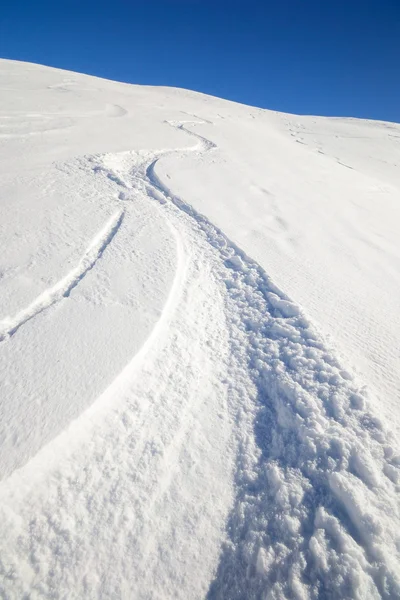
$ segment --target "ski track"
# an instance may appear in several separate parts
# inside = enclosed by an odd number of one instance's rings
[[[28,306],[12,317],[8,317],[0,322],[0,342],[4,341],[16,333],[18,329],[37,315],[63,299],[68,298],[71,292],[94,266],[101,257],[105,250],[116,234],[123,220],[124,214],[124,210],[119,210],[113,215],[99,233],[94,237],[80,261],[78,265],[52,287],[46,290],[41,294]]]
[[[168,208],[168,218],[178,219],[180,231],[190,230],[213,249],[213,268],[224,291],[231,343],[229,371],[229,400],[235,414],[237,446],[236,500],[227,525],[228,542],[224,545],[216,575],[208,594],[209,598],[282,598],[400,598],[399,555],[400,544],[398,490],[400,458],[394,448],[392,438],[378,418],[369,412],[366,390],[356,384],[297,306],[278,290],[261,267],[246,255],[217,228],[164,185],[156,173],[157,161],[171,151],[164,151],[130,175],[132,183],[125,187],[136,187],[141,180],[150,196]],[[186,128],[199,122],[168,122],[199,141],[191,150],[200,155],[216,148],[214,143]],[[110,173],[109,177],[117,182],[121,176]]]
[[[217,148],[214,143],[187,128],[200,121],[172,122],[168,124],[197,139],[192,149],[151,152],[138,158],[138,152],[89,158],[92,171],[118,185],[120,202],[130,202],[138,191],[157,201],[171,227],[185,242],[185,247],[198,249],[190,259],[193,269],[209,272],[208,286],[215,286],[215,298],[222,298],[229,339],[229,356],[221,359],[220,385],[226,388],[236,450],[234,500],[226,527],[226,536],[208,593],[208,599],[279,598],[400,598],[400,518],[398,502],[400,459],[391,436],[379,419],[369,411],[367,393],[340,364],[334,353],[325,345],[317,331],[293,302],[277,289],[263,269],[194,208],[171,192],[157,174],[158,159],[173,153],[183,157],[192,151],[200,156]],[[164,444],[155,476],[163,473],[162,481],[142,479],[145,496],[133,488],[145,525],[138,526],[137,536],[152,535],[151,520],[158,505],[170,509],[166,492],[177,468],[179,451],[191,444],[190,432],[201,412],[195,401],[198,386],[189,392],[193,381],[201,378],[201,373],[191,373],[190,347],[181,353],[182,366],[176,372],[170,351],[163,367],[161,362],[163,405],[152,398],[157,389],[143,391],[147,399],[137,425],[171,419],[172,438]],[[124,213],[119,210],[92,243],[77,268],[3,327],[3,337],[11,334],[32,317],[68,295],[100,257],[120,226]],[[154,428],[154,441],[146,441],[140,425],[132,454],[128,444],[129,465],[136,456],[141,478],[145,451],[153,455],[158,433]],[[199,333],[204,348],[207,342],[200,329],[213,309],[210,299],[200,320],[195,314],[186,324],[194,340]],[[167,368],[184,394],[175,398],[182,410],[169,412]],[[152,542],[150,538],[142,556],[132,558],[137,573],[146,573]],[[117,445],[109,447],[117,480],[125,478],[118,462]],[[213,361],[219,358],[217,324],[206,335],[213,336]],[[184,590],[173,593],[166,583],[166,597],[183,597]],[[119,501],[123,511],[130,499],[129,493]],[[133,472],[127,477],[136,482],[138,476]],[[151,591],[136,596],[152,598]],[[54,583],[46,597],[53,597]],[[186,393],[191,401],[185,404]]]

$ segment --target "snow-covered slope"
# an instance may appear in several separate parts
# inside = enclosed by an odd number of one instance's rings
[[[378,122],[293,116],[252,108],[183,90],[132,86],[29,64],[0,60],[0,443],[0,597],[13,598],[400,598],[399,430],[400,354],[400,125]]]

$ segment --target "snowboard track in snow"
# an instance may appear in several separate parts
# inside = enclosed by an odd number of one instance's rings
[[[79,264],[53,286],[43,292],[28,306],[12,317],[8,317],[0,323],[0,342],[4,341],[8,338],[13,336],[21,327],[36,316],[62,300],[69,297],[72,291],[95,265],[113,239],[122,223],[124,216],[124,210],[119,210],[112,216],[101,230],[94,237],[81,258]]]
[[[167,150],[123,175],[109,172],[106,177],[126,188],[138,188],[157,201],[177,229],[196,237],[212,249],[212,268],[224,291],[231,343],[228,394],[236,425],[237,461],[235,499],[227,527],[227,535],[216,574],[209,591],[209,598],[258,598],[269,592],[269,598],[300,598],[343,597],[400,598],[400,583],[397,570],[399,542],[398,534],[391,524],[399,519],[396,495],[400,460],[383,425],[367,408],[365,392],[340,365],[333,352],[326,347],[312,325],[296,306],[275,286],[262,268],[242,251],[205,217],[167,188],[157,174],[158,160],[175,152]],[[214,143],[186,128],[196,122],[169,122],[199,140],[192,150],[174,151],[184,157],[189,151],[201,154],[216,148]]]

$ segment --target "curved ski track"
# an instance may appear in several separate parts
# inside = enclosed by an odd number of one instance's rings
[[[196,243],[209,248],[210,269],[225,300],[225,311],[230,340],[228,391],[230,409],[234,415],[237,452],[235,502],[227,526],[227,540],[222,550],[216,575],[209,589],[209,598],[308,598],[337,597],[400,598],[400,515],[397,497],[400,461],[391,437],[379,419],[369,411],[366,391],[357,385],[297,306],[278,290],[261,267],[246,255],[203,215],[170,191],[156,174],[159,158],[174,152],[183,157],[190,151],[199,156],[216,148],[214,143],[187,128],[202,123],[198,121],[168,122],[199,141],[191,150],[161,151],[130,170],[126,168],[129,157],[125,155],[123,172],[104,169],[110,179],[128,190],[140,189],[157,201],[176,230]],[[120,199],[129,200],[130,191],[120,193]]]
[[[0,342],[1,342],[14,335],[19,328],[37,315],[63,299],[68,297],[71,292],[94,266],[101,257],[107,247],[111,242],[118,230],[123,220],[124,214],[124,210],[118,210],[92,240],[77,266],[73,269],[53,286],[42,293],[28,306],[12,317],[8,317],[0,322]]]

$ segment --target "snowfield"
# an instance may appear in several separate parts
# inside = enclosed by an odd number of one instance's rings
[[[391,599],[400,598],[400,152],[400,124],[360,120],[295,116],[262,110],[179,89],[133,86],[25,63],[0,60],[0,598],[71,599]]]

